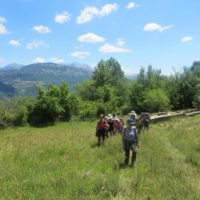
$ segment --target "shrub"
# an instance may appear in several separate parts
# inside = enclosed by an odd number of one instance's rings
[[[96,104],[95,102],[87,101],[84,101],[80,102],[79,108],[79,112],[78,117],[80,120],[91,120],[96,119],[97,112],[97,108],[98,109]]]
[[[14,113],[12,119],[12,124],[15,126],[22,126],[26,124],[27,122],[27,109],[24,105],[23,107],[19,107]]]
[[[155,112],[164,111],[168,110],[170,107],[169,102],[169,98],[163,89],[157,88],[159,89],[155,89],[149,90],[147,91],[144,96],[144,100],[143,104],[144,110],[151,112]]]

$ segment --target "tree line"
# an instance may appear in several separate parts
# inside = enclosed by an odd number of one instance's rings
[[[1,128],[9,126],[21,126],[27,124],[27,123],[34,126],[41,126],[53,124],[57,121],[82,120],[92,120],[102,113],[106,114],[113,113],[128,114],[129,110],[134,110],[138,113],[146,111],[149,112],[158,112],[172,110],[177,110],[191,108],[200,108],[200,62],[194,62],[191,67],[183,67],[183,72],[178,72],[168,76],[162,74],[161,70],[155,69],[150,65],[146,70],[142,66],[137,76],[136,80],[128,80],[125,76],[118,61],[113,58],[106,60],[101,60],[94,69],[91,79],[77,85],[76,90],[72,92],[65,81],[59,85],[50,84],[47,88],[41,86],[37,86],[37,97],[20,97],[0,102],[0,126]]]

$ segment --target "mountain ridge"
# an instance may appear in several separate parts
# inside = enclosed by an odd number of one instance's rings
[[[83,69],[84,68],[71,67],[67,65],[62,64],[48,63],[37,63],[35,64],[25,65],[20,68],[16,69],[4,70],[0,69],[0,83],[2,87],[0,87],[0,92],[3,95],[12,97],[13,96],[24,96],[35,95],[36,91],[35,86],[39,84],[46,86],[50,84],[55,84],[57,85],[64,81],[66,81],[72,91],[76,84],[84,81],[91,78],[92,72],[91,70]],[[5,87],[10,88],[9,92],[5,92]]]

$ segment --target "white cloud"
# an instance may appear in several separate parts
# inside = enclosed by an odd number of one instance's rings
[[[64,59],[55,57],[53,58],[47,59],[39,57],[36,58],[32,61],[35,63],[43,63],[47,62],[58,63],[64,63]]]
[[[124,53],[132,51],[130,49],[122,48],[117,46],[111,45],[107,43],[105,44],[99,48],[99,51],[105,53]]]
[[[153,31],[158,30],[162,27],[158,24],[156,23],[148,23],[150,24],[146,24],[144,28],[145,31]]]
[[[116,3],[112,3],[114,4],[107,4],[102,7],[100,11],[99,9],[99,14],[100,16],[104,16],[108,15],[112,12],[117,10],[118,6]]]
[[[52,31],[46,26],[41,25],[39,26],[34,26],[33,28],[36,32],[44,34],[49,33]]]
[[[102,17],[108,15],[112,12],[116,10],[117,10],[118,6],[116,3],[112,3],[114,4],[108,4],[104,5],[101,9],[99,9],[95,7],[91,7],[89,6],[85,8],[85,9],[81,11],[81,13],[77,18],[77,22],[78,24],[82,24],[90,21],[95,17]]]
[[[137,4],[133,2],[129,2],[126,7],[126,9],[133,9],[140,6],[138,5],[140,4]]]
[[[167,26],[163,26],[158,30],[161,32],[162,32],[169,29],[175,27],[173,25],[169,25]]]
[[[93,16],[98,15],[99,12],[97,8],[95,7],[87,7],[82,11],[81,12],[80,16],[77,17],[77,23],[80,24],[85,23],[90,21],[95,17]]]
[[[27,49],[31,49],[43,47],[48,47],[50,46],[45,43],[46,42],[36,40],[35,38],[32,42],[27,44]]]
[[[58,24],[63,24],[69,22],[71,19],[71,14],[65,11],[64,12],[60,14],[56,14],[55,18],[55,22],[60,23]]]
[[[6,18],[0,16],[0,34],[3,34],[1,35],[9,33],[8,32],[8,30],[7,30],[5,25],[3,24],[7,22]]]
[[[6,18],[0,16],[0,24],[6,23],[7,22]]]
[[[73,52],[72,51],[71,56],[76,57],[80,59],[84,59],[85,57],[90,55],[90,53],[89,52],[81,51],[83,52],[79,51],[75,51],[77,52]]]
[[[8,32],[8,31],[5,26],[6,25],[0,24],[0,34],[7,34]]]
[[[54,58],[50,58],[49,61],[55,63],[64,63],[64,59],[55,57]]]
[[[144,31],[158,31],[162,32],[173,27],[173,25],[161,26],[160,24],[154,23],[148,23],[150,24],[146,24],[144,27]]]
[[[125,43],[123,39],[119,38],[118,37],[116,44],[116,45],[121,46],[123,46]]]
[[[22,46],[21,45],[20,41],[16,40],[10,40],[9,43],[9,45],[16,47]]]
[[[181,41],[182,42],[187,42],[192,40],[193,39],[192,36],[186,36],[182,38]]]
[[[105,38],[102,37],[92,33],[87,33],[87,34],[79,36],[78,39],[78,41],[82,42],[86,42],[93,43],[101,42],[105,41]]]
[[[36,63],[45,63],[46,62],[44,58],[43,58],[38,57],[34,59],[33,62]]]

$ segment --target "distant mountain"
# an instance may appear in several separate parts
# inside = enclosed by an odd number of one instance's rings
[[[9,64],[5,66],[2,68],[0,69],[3,70],[10,70],[19,69],[23,67],[24,66],[16,63],[12,63],[10,64]]]
[[[35,85],[40,84],[46,86],[52,83],[57,85],[64,81],[66,81],[71,89],[74,89],[75,84],[80,83],[91,78],[92,71],[85,69],[58,64],[50,63],[39,63],[37,64],[32,64],[24,66],[18,69],[6,70],[0,70],[0,93],[4,94],[7,96],[13,96],[17,95],[21,96],[23,95],[28,96],[37,94],[36,93]],[[9,90],[5,88],[9,88]]]
[[[76,62],[73,62],[69,64],[66,64],[71,67],[78,68],[86,69],[92,71],[93,70],[91,66],[87,64],[84,64]]]

